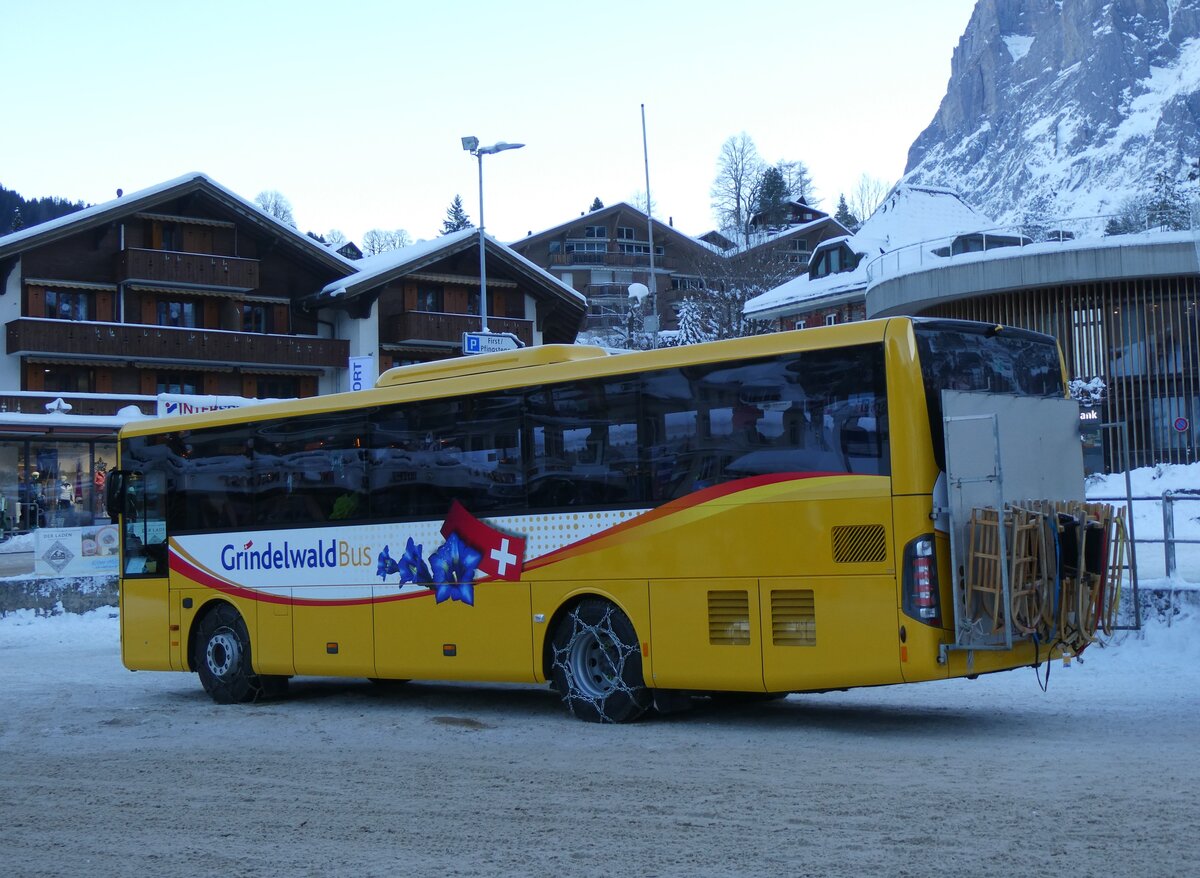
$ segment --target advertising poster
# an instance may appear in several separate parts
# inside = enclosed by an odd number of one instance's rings
[[[35,532],[34,559],[34,574],[39,577],[59,577],[101,575],[116,575],[119,569],[118,556],[119,533],[116,525],[106,524],[84,527],[62,528],[41,528]]]

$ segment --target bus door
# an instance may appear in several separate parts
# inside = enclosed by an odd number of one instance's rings
[[[178,631],[170,631],[172,624],[178,625],[178,618],[170,619],[166,512],[167,480],[164,472],[156,468],[121,470],[112,480],[110,511],[120,510],[120,557],[121,561],[120,610],[123,662],[130,668],[161,670],[181,670]]]

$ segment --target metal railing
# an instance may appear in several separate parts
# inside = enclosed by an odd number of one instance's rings
[[[1176,548],[1179,544],[1200,545],[1200,540],[1175,536],[1175,504],[1179,501],[1200,501],[1200,490],[1185,489],[1173,491],[1168,491],[1161,495],[1135,496],[1116,495],[1108,496],[1087,496],[1089,501],[1132,503],[1154,502],[1162,504],[1163,537],[1137,536],[1130,527],[1130,540],[1136,545],[1162,545],[1163,577],[1148,575],[1144,568],[1139,579],[1180,578],[1190,581],[1200,582],[1200,553],[1197,557],[1196,563],[1187,565],[1181,576]],[[1144,555],[1141,563],[1145,568],[1147,559]]]
[[[946,264],[955,257],[1009,247],[1023,247],[1050,242],[1055,243],[1103,238],[1109,221],[1125,219],[1119,213],[1084,217],[1042,218],[1020,222],[1007,226],[976,230],[933,238],[893,249],[876,256],[868,262],[866,270],[868,286],[888,277],[922,269]],[[1145,228],[1120,234],[1138,234],[1179,231],[1200,231],[1200,213],[1192,210],[1187,228],[1172,228],[1164,225],[1161,216],[1149,212],[1145,218]]]
[[[1187,544],[1200,545],[1200,539],[1176,538],[1174,534],[1174,506],[1177,501],[1200,501],[1200,490],[1194,489],[1185,489],[1165,492],[1162,497],[1163,509],[1163,522],[1164,564],[1166,576],[1171,579],[1176,579],[1178,572],[1176,545],[1182,543]]]

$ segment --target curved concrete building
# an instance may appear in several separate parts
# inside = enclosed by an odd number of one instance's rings
[[[1107,470],[1123,469],[1126,450],[1133,467],[1161,462],[1184,463],[1200,459],[1200,311],[1200,234],[1189,232],[1152,233],[1043,243],[938,257],[923,246],[882,256],[870,266],[865,307],[869,318],[901,314],[979,320],[1030,328],[1054,335],[1061,343],[1069,377],[1085,380],[1101,378],[1106,388],[1104,399],[1083,417],[1097,422],[1124,426],[1106,429],[1103,451]]]

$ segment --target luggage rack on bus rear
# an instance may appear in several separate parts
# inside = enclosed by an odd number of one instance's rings
[[[1093,641],[1099,628],[1110,634],[1115,627],[1127,538],[1123,513],[1106,504],[1039,500],[1006,505],[1002,518],[996,508],[973,508],[967,530],[967,561],[960,606],[972,632],[995,636],[1003,634],[1009,647],[1014,636],[1033,637],[1041,643],[1063,646],[1076,654]]]
[[[1078,434],[1078,405],[1073,400],[957,391],[942,391],[946,476],[945,506],[938,509],[939,528],[950,532],[954,642],[941,645],[939,660],[946,662],[951,651],[968,651],[968,666],[975,650],[1011,650],[1017,641],[1028,640],[1078,651],[1093,639],[1098,626],[1112,627],[1124,547],[1124,520],[1109,507],[1084,503],[1082,454]]]

